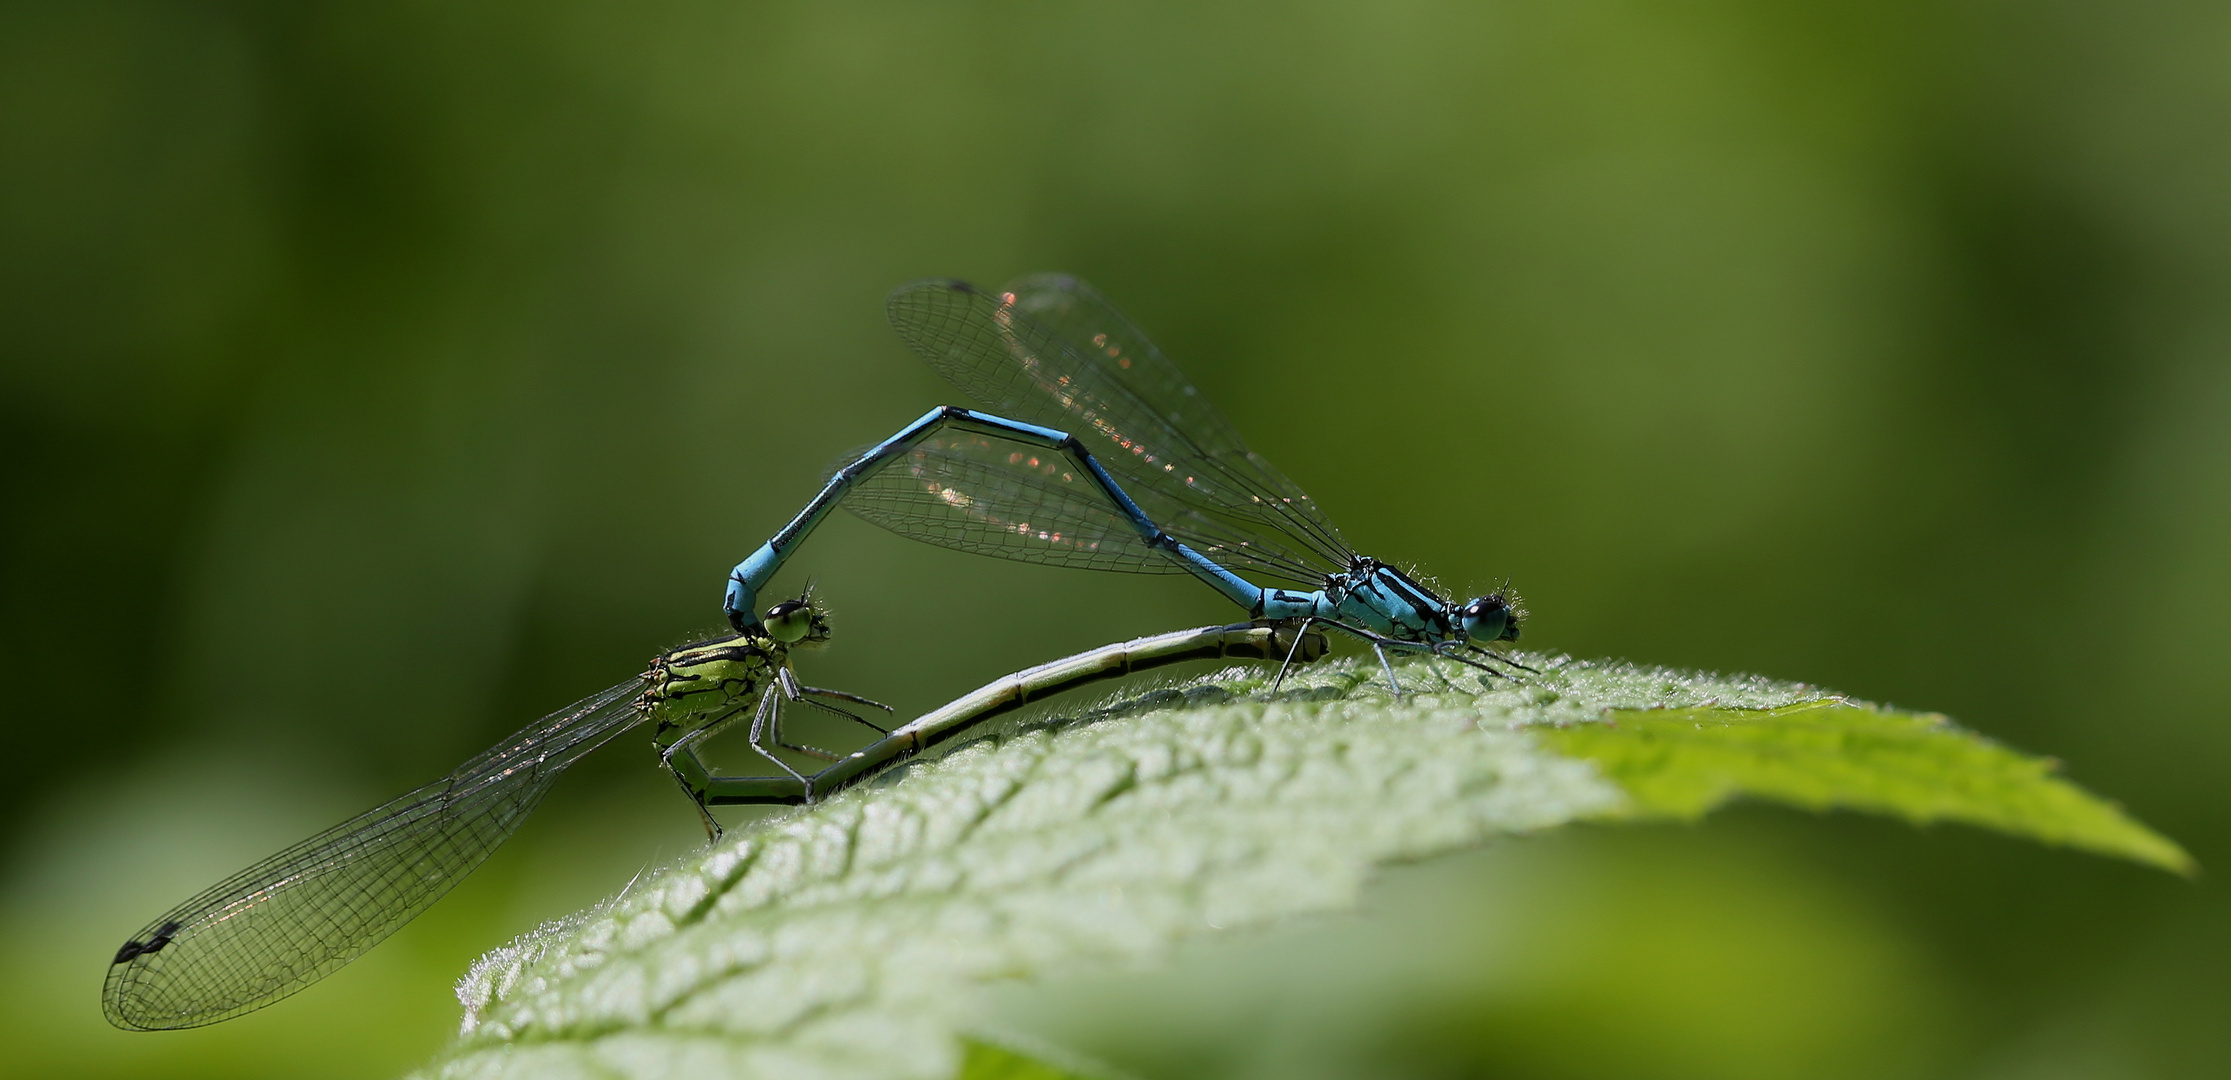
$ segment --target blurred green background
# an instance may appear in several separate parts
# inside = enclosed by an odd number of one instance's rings
[[[0,1073],[29,1076],[385,1077],[425,1060],[456,1024],[448,987],[474,956],[703,842],[695,818],[632,739],[589,762],[479,875],[364,961],[276,1008],[203,1032],[137,1036],[108,1029],[95,1000],[107,955],[152,914],[271,850],[432,777],[535,715],[631,675],[651,653],[716,624],[723,573],[805,499],[826,462],[954,396],[883,327],[884,292],[910,278],[1076,271],[1137,315],[1263,451],[1341,520],[1355,545],[1471,589],[1510,574],[1533,606],[1530,646],[1782,676],[1955,717],[2037,753],[2225,867],[2231,688],[2231,8],[2207,4],[1378,3],[1374,4],[81,3],[0,8],[0,682],[9,688],[0,772]],[[2207,1078],[2231,1074],[2231,904],[2223,887],[1952,829],[1743,808],[1696,829],[1576,830],[1391,873],[1362,918],[1200,946],[1172,971],[1015,989],[1007,1023],[1151,1076]],[[812,679],[919,710],[1003,671],[1117,637],[1230,618],[1223,601],[1190,582],[1039,569],[910,545],[846,517],[824,530],[778,587],[818,575],[839,638],[803,665]]]

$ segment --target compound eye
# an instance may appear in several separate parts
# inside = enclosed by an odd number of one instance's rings
[[[805,639],[812,631],[813,611],[810,605],[800,601],[790,600],[780,602],[769,608],[763,622],[769,637],[786,644],[793,644]]]
[[[1476,599],[1459,611],[1459,616],[1467,637],[1477,641],[1516,640],[1516,626],[1505,603],[1498,597],[1484,597]]]

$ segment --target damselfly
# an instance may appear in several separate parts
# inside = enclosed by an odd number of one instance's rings
[[[138,1030],[183,1029],[228,1020],[287,997],[348,964],[435,903],[517,830],[566,768],[613,738],[644,723],[655,723],[661,757],[717,835],[708,805],[806,802],[846,786],[1019,706],[1095,680],[1194,659],[1323,654],[1323,640],[1301,641],[1291,631],[1248,625],[1182,631],[1094,650],[1007,676],[895,730],[863,750],[840,756],[783,741],[779,719],[783,704],[823,697],[870,704],[860,697],[799,685],[789,669],[789,649],[827,639],[827,623],[806,597],[774,605],[749,631],[684,646],[656,657],[645,674],[581,700],[530,725],[444,777],[275,854],[167,911],[130,938],[114,956],[103,987],[104,1012],[117,1027]],[[696,752],[704,739],[750,715],[753,746],[784,769],[778,776],[725,776],[712,771]],[[818,773],[801,775],[767,751],[767,742],[833,761]]]
[[[1502,676],[1493,663],[1524,668],[1483,645],[1517,639],[1523,612],[1506,587],[1459,605],[1390,565],[1354,552],[1307,494],[1247,447],[1237,431],[1129,318],[1075,277],[1048,275],[1025,279],[992,294],[955,280],[903,286],[889,298],[888,314],[897,331],[934,369],[993,412],[945,406],[932,411],[839,469],[796,519],[736,567],[727,586],[726,612],[738,628],[749,626],[758,590],[828,512],[839,504],[900,535],[966,551],[1026,561],[1149,574],[1189,573],[1207,582],[1260,620],[1332,627],[1369,643],[1398,696],[1389,650],[1422,652]]]

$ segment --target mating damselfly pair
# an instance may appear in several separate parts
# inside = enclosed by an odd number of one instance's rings
[[[154,1031],[212,1024],[271,1004],[347,964],[439,899],[517,829],[568,766],[623,732],[650,723],[659,756],[717,837],[711,805],[811,802],[1023,704],[1093,681],[1189,660],[1247,656],[1288,667],[1324,656],[1330,629],[1370,645],[1394,694],[1402,693],[1388,653],[1420,653],[1499,677],[1522,667],[1487,646],[1517,639],[1522,612],[1505,589],[1458,604],[1384,562],[1354,552],[1306,494],[1261,458],[1131,320],[1077,279],[1049,274],[990,293],[959,282],[924,282],[895,291],[887,308],[895,329],[927,362],[985,408],[938,407],[837,470],[802,511],[730,573],[723,605],[732,632],[660,654],[644,674],[551,714],[432,783],[293,846],[215,885],[148,924],[115,953],[103,990],[105,1014],[119,1027]],[[1019,671],[904,725],[887,729],[862,714],[888,708],[861,696],[801,684],[790,651],[827,640],[829,627],[808,593],[759,611],[758,593],[837,505],[896,533],[947,547],[1027,561],[1145,574],[1193,574],[1244,608],[1251,622],[1140,638]],[[792,703],[829,711],[875,730],[878,740],[842,755],[788,740],[783,709]],[[748,743],[778,771],[749,777],[715,774],[697,753],[702,742],[748,719]],[[807,774],[777,751],[827,763]]]

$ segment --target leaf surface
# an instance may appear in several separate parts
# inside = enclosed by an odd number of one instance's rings
[[[1631,797],[1631,814],[1694,819],[1740,795],[1816,810],[1843,808],[1897,816],[1914,823],[1961,822],[2045,842],[2121,857],[2187,875],[2197,869],[2187,852],[2120,810],[2057,775],[2058,762],[2017,752],[1958,728],[1942,715],[1898,713],[1831,699],[1760,711],[1707,707],[1657,711],[1613,711],[1600,723],[1545,730],[1541,738],[1556,750],[1592,761]]]
[[[1737,796],[1974,824],[2184,871],[2191,861],[2171,842],[2052,773],[2052,763],[2012,752],[1938,718],[1877,710],[1798,684],[1529,656],[1542,674],[1477,690],[1441,681],[1422,663],[1401,669],[1407,686],[1434,688],[1393,701],[1372,667],[1327,663],[1266,696],[1262,667],[1240,668],[1108,708],[1020,724],[827,801],[744,829],[594,911],[487,955],[460,986],[465,1035],[426,1075],[453,1080],[505,1077],[1062,1077],[1094,1074],[970,1037],[977,990],[1002,981],[1152,963],[1185,938],[1351,907],[1373,868],[1579,820],[1694,818]]]

